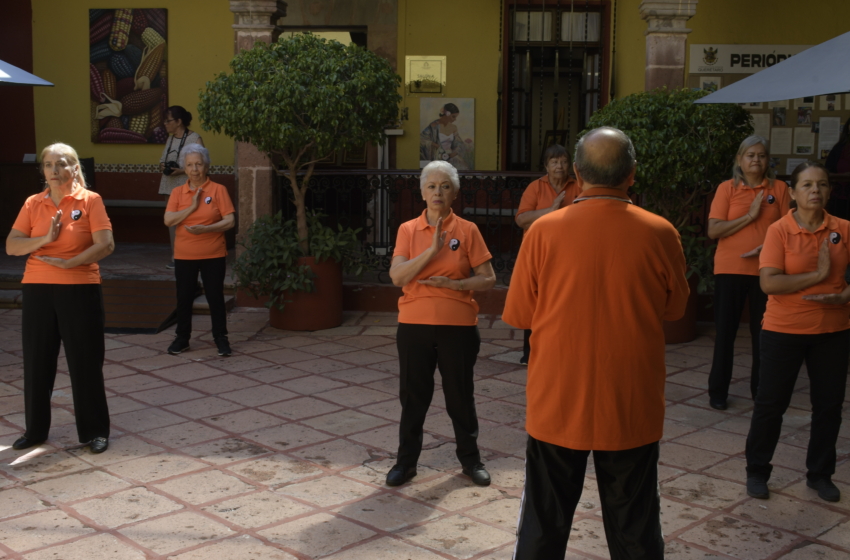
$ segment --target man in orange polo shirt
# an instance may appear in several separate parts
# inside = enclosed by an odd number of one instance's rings
[[[588,454],[593,451],[607,540],[612,559],[663,558],[664,542],[661,534],[657,466],[665,409],[665,377],[663,321],[682,317],[689,293],[684,255],[677,230],[664,219],[632,205],[626,191],[635,182],[635,150],[629,138],[620,130],[606,127],[588,132],[577,144],[574,169],[583,194],[572,205],[539,219],[526,235],[515,268],[502,320],[518,328],[531,328],[534,352],[528,367],[526,476],[514,560],[546,560],[564,557],[574,512],[582,491]]]

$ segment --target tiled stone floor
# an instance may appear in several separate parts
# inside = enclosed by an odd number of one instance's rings
[[[173,335],[108,335],[106,375],[113,426],[110,450],[94,456],[76,443],[68,376],[62,359],[54,393],[53,429],[49,441],[37,449],[17,453],[10,448],[23,423],[20,310],[0,310],[0,558],[33,560],[160,559],[189,560],[335,559],[362,560],[510,559],[523,480],[525,370],[516,364],[522,334],[493,317],[481,318],[482,346],[476,384],[482,450],[495,483],[488,488],[475,487],[461,475],[453,453],[451,425],[439,390],[429,417],[419,474],[412,483],[393,490],[382,483],[396,447],[398,411],[394,314],[347,314],[343,327],[311,334],[285,333],[268,327],[266,312],[239,308],[228,317],[234,356],[218,358],[210,341],[208,317],[196,316],[192,351],[176,357],[163,354]],[[708,332],[693,343],[668,347],[667,421],[660,466],[663,519],[669,559],[731,558],[845,560],[850,553],[850,422],[842,426],[836,480],[844,493],[840,504],[826,504],[804,485],[804,463],[810,418],[806,378],[801,378],[783,429],[769,501],[747,499],[744,489],[743,450],[751,407],[747,386],[748,341],[742,332],[729,411],[719,413],[707,407],[706,382],[713,340]],[[571,535],[568,558],[608,558],[592,466]]]

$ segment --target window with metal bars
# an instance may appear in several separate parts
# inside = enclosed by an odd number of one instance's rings
[[[542,156],[548,146],[554,143],[562,144],[571,151],[578,133],[584,129],[592,114],[607,102],[609,43],[610,0],[508,0],[505,7],[504,20],[502,103],[500,125],[501,160],[503,170],[543,170]]]

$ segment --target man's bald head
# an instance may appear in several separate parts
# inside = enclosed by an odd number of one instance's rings
[[[629,137],[621,130],[611,127],[601,127],[590,131],[578,140],[574,159],[576,168],[584,183],[596,186],[612,188],[622,188],[636,166],[636,156],[634,147]]]

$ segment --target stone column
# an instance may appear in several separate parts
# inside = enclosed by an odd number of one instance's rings
[[[646,32],[646,60],[645,91],[665,86],[669,89],[681,89],[685,83],[686,37],[692,30],[685,27],[687,21],[695,15],[698,0],[643,0],[640,5],[640,16],[649,23]]]
[[[236,181],[238,204],[238,233],[244,232],[257,218],[272,213],[272,196],[275,178],[275,171],[268,157],[255,148],[252,144],[237,142],[235,147]],[[275,22],[278,18],[286,15],[286,3],[281,0],[230,0],[230,9],[234,14],[235,54],[252,48],[256,42],[272,43]]]

